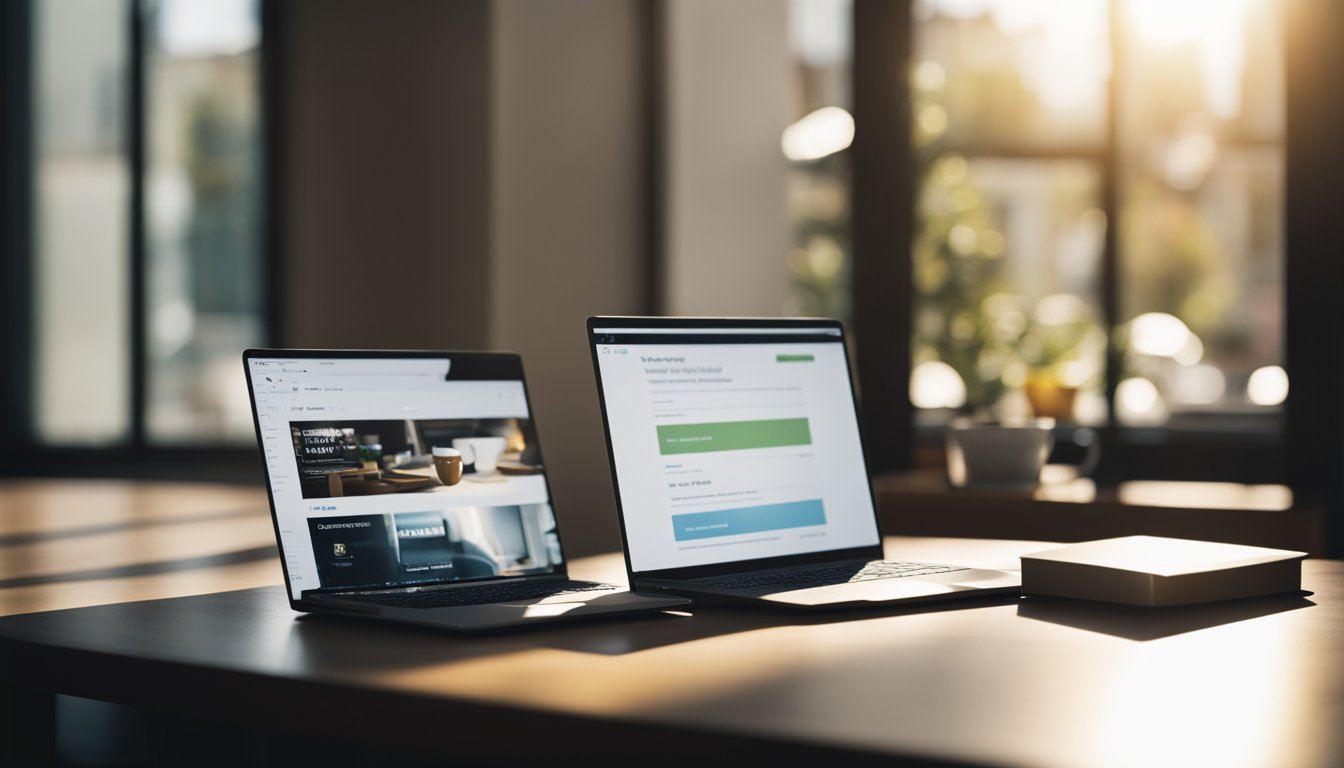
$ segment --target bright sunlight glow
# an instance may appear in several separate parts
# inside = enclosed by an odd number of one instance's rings
[[[1286,399],[1289,389],[1289,381],[1287,373],[1281,366],[1267,366],[1255,370],[1249,378],[1247,388],[1247,396],[1253,403],[1263,406],[1274,406],[1283,403]]]
[[[1168,414],[1166,406],[1156,386],[1149,379],[1135,377],[1123,380],[1117,385],[1116,398],[1118,414],[1125,423],[1137,425],[1159,424],[1165,421]]]
[[[817,110],[805,116],[785,129],[781,139],[781,146],[784,154],[790,161],[804,161],[817,160],[845,149],[851,145],[855,133],[854,120],[848,111],[840,107],[828,106]]]
[[[1192,333],[1183,321],[1171,314],[1155,312],[1140,314],[1130,322],[1129,330],[1131,347],[1135,353],[1159,357],[1174,357],[1189,345]]]
[[[961,377],[953,367],[941,361],[926,361],[916,366],[911,375],[910,394],[911,401],[916,407],[924,409],[937,408],[958,408],[965,404],[967,395],[965,385]]]
[[[1167,48],[1191,44],[1198,50],[1208,106],[1218,115],[1225,118],[1235,115],[1240,108],[1240,93],[1241,71],[1244,65],[1244,32],[1250,0],[1128,0],[1125,5],[1139,43],[1156,48]]]

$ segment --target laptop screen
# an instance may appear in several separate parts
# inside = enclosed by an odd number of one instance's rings
[[[512,355],[364,356],[341,353],[249,352],[245,363],[291,599],[309,590],[352,590],[551,573],[561,567],[561,549],[518,358]]]
[[[800,327],[796,322],[750,327],[655,324],[624,326],[614,319],[594,318],[591,332],[631,569],[640,572],[721,564],[879,545],[880,541],[863,454],[841,327],[833,322]]]

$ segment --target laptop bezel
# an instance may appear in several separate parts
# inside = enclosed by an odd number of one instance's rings
[[[461,371],[464,365],[501,366],[501,370],[515,375],[523,389],[524,401],[536,440],[539,462],[545,467],[544,450],[520,355],[510,352],[450,351],[417,350],[297,349],[251,348],[243,351],[242,358],[269,507],[288,598],[292,609],[305,612],[320,610],[327,607],[304,601],[305,594],[338,594],[356,591],[395,591],[404,589],[496,583],[504,581],[568,579],[568,558],[565,553],[559,518],[547,472],[542,472],[548,502],[556,519],[555,532],[562,560],[550,573],[487,577],[475,579],[431,581],[399,586],[358,588],[319,588],[303,590],[296,599],[290,587],[291,581],[278,521],[278,514],[262,437],[250,362],[255,359],[436,359],[452,360],[451,365]],[[511,375],[499,380],[515,380]]]
[[[637,588],[640,581],[679,581],[744,572],[797,567],[850,560],[883,560],[883,535],[868,465],[868,452],[843,323],[831,318],[774,318],[589,316],[586,325],[611,475],[627,573],[632,588]],[[692,335],[698,330],[749,329],[826,328],[838,331],[853,406],[857,422],[863,466],[878,539],[875,545],[686,567],[639,571],[634,571],[616,463],[597,347],[602,342],[595,330],[608,327],[636,330],[643,329],[686,328]]]

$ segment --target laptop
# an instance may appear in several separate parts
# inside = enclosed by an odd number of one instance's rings
[[[633,594],[622,587],[569,579],[520,357],[514,354],[465,352],[396,352],[251,349],[242,354],[290,606],[299,611],[327,613],[469,631],[662,610],[687,605],[685,598]]]
[[[631,587],[636,591],[690,596],[709,601],[755,601],[803,608],[939,600],[1019,592],[1020,573],[934,563],[886,561],[865,458],[842,323],[834,320],[591,317],[587,322]]]

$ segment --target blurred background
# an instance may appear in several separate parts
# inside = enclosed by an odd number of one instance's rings
[[[1103,433],[1103,482],[1141,478],[1281,483],[1338,507],[1344,405],[1337,354],[1340,231],[1340,59],[1328,32],[1341,28],[1341,11],[1325,0],[653,0],[19,0],[4,6],[5,390],[6,474],[261,480],[239,353],[245,346],[507,348],[524,353],[561,519],[575,554],[617,546],[607,465],[581,321],[595,313],[841,316],[852,328],[874,472],[939,465],[944,425],[955,415],[1048,416]]]

